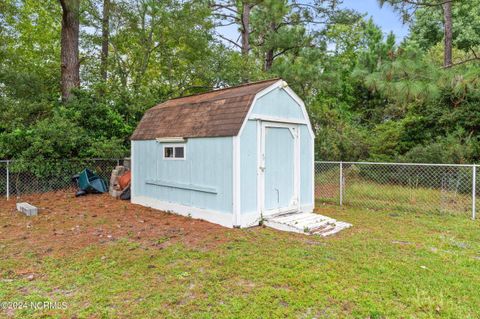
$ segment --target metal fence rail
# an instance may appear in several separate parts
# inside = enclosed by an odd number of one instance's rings
[[[30,162],[11,160],[0,160],[0,196],[4,196],[8,199],[13,196],[18,197],[28,194],[37,193],[42,193],[61,190],[74,190],[76,186],[72,181],[72,176],[81,172],[84,168],[88,168],[92,170],[104,179],[108,185],[112,169],[124,161],[120,159],[77,159],[73,160],[53,160],[38,162]]]
[[[392,163],[358,162],[315,162],[315,195],[317,202],[343,205],[358,206],[372,209],[438,213],[445,214],[468,215],[475,219],[477,195],[476,165]]]

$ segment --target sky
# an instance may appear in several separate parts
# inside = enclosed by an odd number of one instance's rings
[[[374,23],[381,27],[384,33],[387,34],[391,31],[396,35],[397,41],[401,41],[408,33],[408,25],[403,25],[400,16],[397,12],[394,12],[392,7],[386,4],[381,9],[377,0],[343,0],[341,7],[355,10],[361,13],[367,14],[367,18],[372,16]]]
[[[408,33],[408,26],[402,24],[399,14],[393,11],[392,7],[388,5],[384,5],[381,9],[377,0],[343,0],[342,8],[353,9],[361,13],[366,14],[366,19],[372,17],[375,24],[377,24],[383,31],[385,35],[392,31],[396,36],[397,42],[400,42]],[[219,28],[218,31],[226,37],[237,42],[239,35],[237,30],[237,26],[233,25],[232,26]]]

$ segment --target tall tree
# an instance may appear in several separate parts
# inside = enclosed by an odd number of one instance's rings
[[[452,21],[453,47],[468,52],[480,46],[480,0],[471,0],[469,1],[461,1],[453,2],[452,11]],[[443,8],[435,8],[423,7],[415,11],[410,26],[410,31],[409,38],[413,39],[418,42],[423,49],[427,50],[438,44],[444,40],[444,26],[443,28],[444,15]]]
[[[212,1],[210,5],[212,9],[214,18],[218,21],[217,27],[229,26],[234,24],[238,25],[241,41],[239,45],[239,43],[220,34],[218,36],[240,49],[243,57],[246,58],[250,51],[250,39],[252,31],[251,28],[251,15],[252,9],[261,1],[249,0],[219,0],[215,1]]]
[[[72,95],[71,91],[72,89],[80,86],[80,74],[79,43],[80,11],[80,0],[59,0],[62,8],[61,48],[61,89],[62,101],[66,101],[70,100]]]
[[[241,8],[241,31],[242,41],[241,50],[242,54],[245,58],[248,54],[250,50],[250,14],[252,9],[254,5],[253,4],[246,1],[242,1]]]
[[[255,37],[255,45],[262,48],[260,51],[263,56],[263,71],[270,71],[273,65],[274,59],[295,47],[305,39],[304,34],[297,33],[304,33],[303,30],[294,30],[288,20],[291,18],[291,8],[286,1],[275,1],[265,0],[254,16],[254,23],[257,31]],[[284,30],[288,28],[290,30]]]
[[[452,21],[452,0],[378,0],[382,7],[387,2],[400,12],[404,21],[410,20],[417,9],[422,8],[441,8],[443,12],[444,40],[444,67],[451,67],[453,58],[452,55],[453,32]]]
[[[107,80],[107,69],[109,49],[109,30],[110,8],[110,4],[111,6],[110,0],[104,0],[103,3],[102,27],[102,41],[101,60],[101,64],[100,69],[101,76],[104,81]]]
[[[123,93],[128,92],[141,95],[142,99],[151,94],[157,94],[157,100],[164,94],[175,94],[191,86],[202,86],[206,84],[200,78],[210,78],[210,73],[214,66],[209,59],[220,59],[212,56],[211,45],[211,34],[212,22],[210,18],[211,11],[207,3],[202,1],[152,0],[116,0],[111,2],[109,46],[109,90],[118,90]]]
[[[452,57],[453,38],[452,25],[452,1],[446,1],[443,3],[444,21],[444,67],[448,67],[452,65],[453,62]]]
[[[242,57],[246,58],[251,50],[256,51],[256,55],[261,55],[263,60],[263,71],[270,71],[275,59],[289,52],[315,46],[315,39],[319,38],[329,23],[337,22],[342,23],[349,19],[353,21],[359,17],[348,10],[338,9],[337,0],[318,0],[314,1],[290,0],[243,0],[239,1],[229,0],[217,0],[212,3],[213,14],[217,21],[217,27],[229,26],[233,24],[238,26],[239,36],[237,40],[230,39],[220,34],[218,36],[230,43],[242,52]]]
[[[313,47],[318,44],[329,24],[338,23],[352,23],[357,20],[360,16],[349,11],[338,8],[336,0],[306,1],[295,0],[291,1],[283,0],[263,0],[256,8],[253,14],[252,27],[255,31],[253,35],[255,42],[255,46],[259,47],[264,59],[264,70],[268,71],[272,68],[274,60],[290,52],[297,52],[301,49],[307,47]]]

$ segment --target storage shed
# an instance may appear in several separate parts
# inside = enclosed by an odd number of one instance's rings
[[[195,218],[202,219],[228,227],[245,227],[258,225],[261,220],[277,214],[291,212],[312,212],[314,205],[314,151],[314,134],[303,102],[282,79],[274,79],[216,90],[201,94],[172,99],[147,110],[131,138],[132,175],[131,200],[134,203]]]

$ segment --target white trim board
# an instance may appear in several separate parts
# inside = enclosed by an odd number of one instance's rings
[[[135,184],[134,180],[135,162],[135,141],[131,141],[131,147],[130,145],[131,150],[130,160],[130,164],[131,180],[130,187],[131,199],[135,194]]]
[[[300,124],[307,125],[307,122],[303,120],[294,119],[279,117],[273,116],[269,116],[258,114],[252,114],[250,118],[250,120],[259,120],[271,122],[285,123],[290,124]]]
[[[180,215],[193,218],[195,219],[199,219],[231,228],[234,227],[232,215],[231,213],[224,213],[216,211],[197,208],[174,203],[167,202],[159,200],[144,196],[136,196],[131,198],[131,202],[134,204],[138,204],[144,206],[153,208],[162,211],[167,212],[171,212]]]
[[[261,218],[260,214],[256,211],[252,211],[247,213],[242,213],[240,216],[240,225],[238,225],[242,228],[245,228],[259,226],[260,224]]]
[[[180,189],[205,193],[214,194],[218,194],[218,192],[217,188],[208,186],[197,185],[193,184],[189,184],[174,182],[162,180],[156,180],[150,179],[152,180],[147,180],[146,179],[145,184],[163,187]]]
[[[156,138],[155,140],[160,143],[185,143],[186,141],[186,139],[182,137],[163,137],[159,138]]]
[[[311,171],[311,184],[312,182],[311,189],[311,199],[312,211],[315,204],[315,187],[316,189],[315,180],[315,152],[315,139],[313,138],[312,137],[310,146],[311,150],[311,166],[312,164]]]
[[[257,191],[256,196],[257,207],[256,208],[257,212],[256,212],[258,220],[259,219],[261,219],[262,215],[262,206],[260,192],[259,188],[261,187],[263,180],[262,174],[260,174],[260,169],[259,169],[262,165],[262,160],[261,156],[262,148],[261,141],[262,123],[259,119],[256,122],[256,147],[257,145],[256,155],[257,159],[256,174],[257,175],[256,182]]]
[[[241,180],[240,169],[241,165],[240,146],[240,136],[233,136],[232,141],[232,157],[233,161],[232,166],[232,179],[233,183],[232,188],[232,202],[233,220],[232,222],[234,226],[241,226],[240,218],[241,206]]]
[[[291,96],[291,98],[295,100],[301,109],[303,115],[307,126],[311,136],[313,140],[315,137],[308,114],[306,110],[305,104],[301,98],[290,88],[286,82],[281,79],[256,94],[251,104],[246,116],[243,121],[242,125],[237,135],[237,136],[241,136],[244,129],[248,120],[251,119],[253,110],[256,103],[258,99],[272,91],[278,88],[285,90],[285,92]]]
[[[301,205],[300,210],[302,212],[306,213],[310,213],[314,211],[314,205]]]

